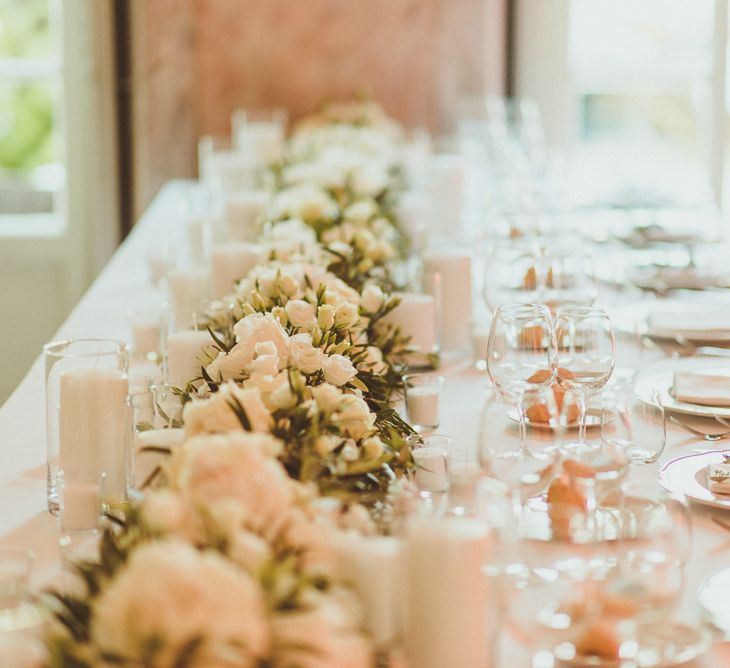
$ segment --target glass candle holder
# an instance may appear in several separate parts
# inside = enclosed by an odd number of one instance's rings
[[[131,421],[129,415],[128,388],[129,349],[125,342],[108,339],[82,339],[52,342],[44,346],[46,410],[47,454],[47,499],[49,511],[55,515],[59,514],[60,505],[58,475],[63,470],[65,484],[98,483],[102,475],[106,476],[105,494],[109,502],[116,504],[125,498],[130,473],[129,452],[131,433]]]
[[[439,400],[444,381],[444,377],[432,374],[409,374],[404,377],[405,396],[407,419],[417,432],[421,432],[436,429],[439,425]]]
[[[451,439],[446,436],[436,434],[419,439],[412,448],[412,455],[415,465],[414,481],[421,495],[443,494],[448,490],[449,482],[447,470],[447,458],[451,445]]]

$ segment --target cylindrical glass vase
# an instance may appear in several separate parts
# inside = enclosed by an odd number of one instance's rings
[[[65,487],[98,483],[102,476],[106,481],[104,486],[105,504],[116,505],[125,499],[131,471],[130,461],[131,421],[128,393],[129,348],[125,342],[108,339],[80,339],[53,342],[44,346],[48,472],[47,477],[47,498],[49,511],[56,516],[60,510],[59,479],[63,479]]]

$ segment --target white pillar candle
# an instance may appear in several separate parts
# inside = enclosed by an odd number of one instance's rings
[[[61,523],[64,531],[91,530],[98,527],[101,510],[100,484],[91,482],[75,482],[69,481],[63,483],[62,496]]]
[[[446,460],[447,454],[445,450],[436,447],[427,446],[418,448],[412,451],[413,460],[416,466],[415,473],[415,481],[416,485],[420,491],[437,493],[444,492],[448,489],[448,480]]]
[[[261,167],[265,167],[279,159],[282,155],[285,136],[285,130],[281,123],[274,121],[248,121],[239,129],[236,139],[236,144],[240,151]]]
[[[105,473],[104,492],[105,499],[116,501],[123,499],[126,493],[129,438],[131,437],[131,420],[127,403],[128,385],[127,373],[114,369],[80,369],[64,372],[60,378],[59,427],[59,463],[67,486],[82,483],[98,484]]]
[[[242,242],[229,242],[224,244],[215,245],[211,250],[210,259],[210,271],[213,294],[217,299],[233,293],[234,283],[247,275],[252,268],[264,261],[266,254],[265,248],[257,244]]]
[[[199,267],[193,267],[171,271],[169,277],[169,286],[170,298],[174,306],[178,306],[203,301],[209,297],[209,274],[207,268]]]
[[[487,528],[479,521],[463,518],[450,519],[418,525],[413,528],[407,540],[405,552],[406,608],[405,643],[408,665],[421,668],[470,667],[478,668],[492,666],[493,636],[495,630],[492,610],[497,608],[497,598],[495,594],[490,595],[490,583],[482,569],[488,557],[489,539]]]
[[[403,230],[416,244],[420,243],[424,234],[431,226],[431,211],[428,199],[424,194],[417,192],[406,192],[399,198],[395,212],[398,222]]]
[[[467,159],[457,154],[440,154],[432,156],[427,166],[426,175],[427,188],[431,196],[431,202],[433,210],[433,223],[434,229],[446,234],[453,234],[454,230],[459,230],[464,221],[468,165]]]
[[[447,352],[468,349],[470,344],[470,327],[472,304],[471,256],[467,250],[445,248],[428,252],[424,258],[424,274],[428,285],[436,273],[440,274],[441,282],[441,348]]]
[[[414,293],[397,293],[401,300],[400,304],[384,318],[383,322],[399,327],[403,335],[410,337],[409,347],[424,353],[429,353],[437,349],[436,322],[436,309],[434,297],[428,294]]]
[[[213,344],[209,331],[183,330],[170,335],[168,339],[168,384],[183,388],[190,380],[201,376],[201,368],[203,351]]]
[[[411,387],[406,387],[406,406],[408,421],[413,425],[428,427],[436,427],[439,423],[439,410],[438,406],[439,402],[440,386],[435,384],[432,386],[427,385]]]
[[[342,579],[353,586],[358,595],[363,607],[365,625],[373,639],[376,647],[383,648],[393,644],[400,634],[402,622],[400,611],[402,599],[403,582],[402,571],[402,542],[396,538],[383,536],[367,537],[354,534],[344,538],[337,547],[339,572]]]
[[[185,439],[184,429],[178,428],[163,428],[137,432],[135,436],[136,453],[135,462],[135,472],[134,479],[137,487],[146,481],[155,469],[166,459],[167,455],[163,453],[154,451],[146,451],[145,448],[160,448],[173,450],[182,444]]]
[[[201,264],[204,260],[205,253],[208,243],[208,239],[211,233],[211,218],[203,216],[193,216],[187,220],[187,239],[190,258],[194,264]]]
[[[146,319],[133,317],[130,318],[131,338],[131,349],[133,353],[144,355],[148,353],[158,352],[160,348],[160,338],[161,334],[159,317],[155,319]]]
[[[250,240],[258,231],[269,200],[269,195],[266,191],[258,190],[248,190],[230,194],[226,199],[225,208],[225,213],[229,234],[229,238],[233,241],[243,241]]]

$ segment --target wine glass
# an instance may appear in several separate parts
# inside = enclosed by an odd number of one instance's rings
[[[596,297],[597,291],[594,276],[594,269],[591,256],[583,250],[568,246],[558,245],[550,248],[544,255],[540,263],[543,276],[543,291],[540,301],[548,306],[554,313],[561,305],[570,305],[591,306]]]
[[[559,462],[559,450],[556,446],[558,415],[552,391],[548,388],[541,391],[532,391],[525,400],[526,412],[531,415],[532,428],[524,433],[518,443],[514,433],[520,418],[513,406],[498,392],[492,389],[488,394],[481,413],[478,444],[482,469],[486,475],[501,482],[511,497],[515,519],[519,521],[522,517],[524,505],[527,500],[542,493],[553,478]]]
[[[574,394],[578,408],[579,429],[578,440],[574,445],[579,446],[586,443],[587,408],[588,399],[607,383],[613,371],[615,360],[615,342],[611,324],[607,313],[598,307],[567,305],[559,308],[555,320],[555,334],[557,357],[557,382],[565,391],[569,390]]]
[[[542,286],[542,274],[538,269],[537,257],[532,246],[522,240],[498,241],[488,254],[486,260],[482,288],[482,295],[489,310],[493,313],[503,304],[516,302],[535,303],[540,301],[539,297]]]
[[[554,379],[556,362],[554,334],[549,311],[545,306],[533,304],[511,304],[500,305],[495,311],[490,330],[487,352],[487,369],[490,379],[501,395],[515,404],[520,427],[520,447],[523,451],[526,446],[526,412],[525,400],[528,395],[549,387]]]

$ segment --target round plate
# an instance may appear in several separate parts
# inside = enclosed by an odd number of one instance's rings
[[[709,629],[668,621],[640,624],[637,630],[638,647],[635,655],[631,657],[630,664],[642,668],[657,668],[681,665],[703,655],[710,649],[712,638]],[[612,659],[593,656],[573,656],[561,657],[560,646],[554,651],[559,665],[574,668],[618,668],[623,663],[618,659]],[[566,651],[571,652],[569,646]]]
[[[730,509],[730,495],[721,495],[715,494],[709,490],[706,478],[706,466],[711,463],[722,463],[724,454],[729,450],[720,451],[700,453],[688,455],[671,460],[662,466],[659,472],[659,481],[661,485],[670,491],[683,493],[686,497],[701,504],[722,509]]]
[[[730,406],[705,406],[698,404],[686,403],[673,397],[673,372],[653,376],[640,380],[636,384],[636,394],[645,401],[651,401],[655,390],[658,394],[659,399],[665,410],[684,414],[711,418],[716,415],[725,418],[730,418]]]
[[[706,577],[700,585],[698,593],[698,600],[707,620],[726,635],[726,638],[730,636],[730,609],[727,604],[730,599],[730,567],[726,567],[715,572]]]
[[[690,341],[698,343],[730,343],[730,329],[708,329],[674,328],[670,329],[653,327],[649,321],[646,334],[651,337],[673,340],[677,336],[681,336]],[[684,320],[688,323],[692,323],[692,310],[696,309],[698,313],[706,313],[712,309],[716,309],[719,304],[728,305],[727,296],[720,299],[717,296],[720,291],[715,290],[710,293],[713,298],[712,302],[705,301],[697,303],[668,299],[649,306],[649,314],[663,312],[681,312]],[[639,302],[618,307],[612,310],[610,314],[613,327],[622,333],[636,336],[637,315],[646,313],[647,302]]]
[[[601,416],[600,409],[596,409],[588,408],[586,415],[586,427],[589,428],[599,427],[601,424]],[[533,422],[526,418],[526,425],[533,429],[547,431],[551,431],[552,427],[549,423],[537,422]],[[513,409],[508,412],[508,417],[515,422],[519,423],[519,416],[516,409]],[[578,429],[580,423],[576,420],[567,424],[567,429]]]

